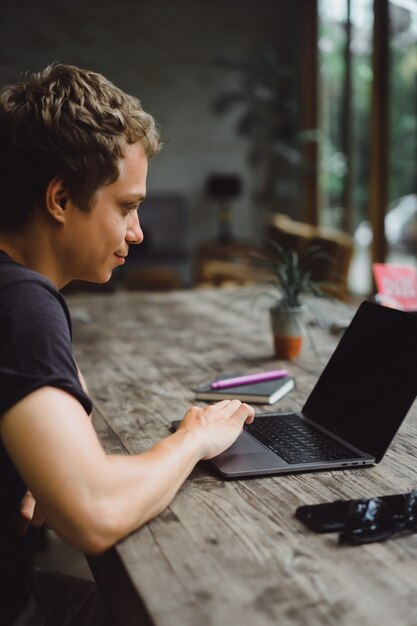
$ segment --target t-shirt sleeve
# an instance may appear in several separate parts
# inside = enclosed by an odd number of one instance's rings
[[[77,399],[88,413],[92,412],[92,402],[82,388],[78,376],[78,371],[73,356],[69,314],[62,296],[47,285],[33,281],[25,281],[10,286],[2,291],[2,301],[0,305],[0,416],[26,396],[40,388],[50,386],[64,390]]]

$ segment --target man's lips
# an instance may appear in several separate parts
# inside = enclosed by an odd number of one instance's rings
[[[127,255],[122,255],[115,253],[116,258],[118,259],[120,264],[124,264],[126,259]]]

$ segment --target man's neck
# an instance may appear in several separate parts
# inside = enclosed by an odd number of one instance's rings
[[[28,230],[21,233],[0,233],[0,249],[10,256],[14,261],[45,276],[58,288],[64,286],[60,280],[52,259],[52,252],[49,245],[42,233],[36,233]]]
[[[15,262],[25,266],[29,267],[25,261],[24,256],[21,251],[20,246],[15,244],[11,242],[11,239],[15,239],[15,237],[11,237],[0,233],[0,250],[4,251],[7,255],[11,257]]]

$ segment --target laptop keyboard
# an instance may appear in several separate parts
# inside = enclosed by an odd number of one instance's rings
[[[245,429],[263,444],[274,452],[289,464],[306,463],[325,461],[336,461],[346,459],[350,459],[355,456],[353,452],[313,426],[295,414],[289,414],[278,417],[263,417],[255,418],[253,424],[245,425]]]

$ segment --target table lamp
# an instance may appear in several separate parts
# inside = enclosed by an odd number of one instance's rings
[[[241,194],[242,186],[241,178],[236,174],[213,173],[208,176],[206,182],[206,194],[208,198],[216,203],[218,214],[218,240],[222,243],[227,243],[231,242],[233,238],[232,233],[232,210],[231,201]]]

